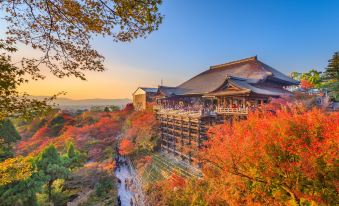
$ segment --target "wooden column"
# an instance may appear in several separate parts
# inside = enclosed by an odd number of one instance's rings
[[[191,124],[190,117],[188,117],[188,133],[189,143],[191,146]]]
[[[176,116],[172,115],[172,140],[173,146],[172,144],[173,150],[174,155],[176,155],[175,150],[176,152],[176,142],[175,127],[175,117]]]
[[[202,121],[198,120],[197,127],[197,141],[199,149],[200,149],[200,142],[201,144],[200,134],[201,124],[200,126],[201,122]]]
[[[160,115],[160,125],[161,139],[161,143],[163,146],[164,142],[164,132],[163,129],[164,131],[163,126],[164,126],[163,123],[164,125],[162,117]]]

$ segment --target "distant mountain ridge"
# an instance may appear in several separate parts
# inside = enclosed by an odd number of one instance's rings
[[[53,101],[57,106],[58,107],[62,108],[73,107],[81,107],[100,106],[113,105],[120,106],[124,106],[127,104],[132,102],[132,100],[127,98],[117,99],[103,99],[99,98],[89,99],[82,99],[78,100],[67,98],[57,98],[57,99]],[[41,100],[48,97],[49,96],[35,96],[32,98],[36,99]]]

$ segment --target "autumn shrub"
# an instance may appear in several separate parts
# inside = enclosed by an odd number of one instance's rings
[[[125,122],[123,139],[127,139],[133,143],[134,147],[134,151],[136,153],[145,151],[148,152],[152,152],[158,145],[159,138],[158,137],[158,126],[159,126],[154,113],[150,109],[145,111],[136,111],[129,115]]]
[[[132,153],[135,147],[133,143],[130,140],[126,139],[122,139],[120,143],[119,149],[119,153],[122,155],[128,155]]]
[[[100,160],[112,157],[112,152],[109,151],[115,142],[116,137],[120,132],[122,125],[124,114],[120,111],[116,111],[114,112],[100,112],[82,113],[75,117],[71,116],[66,113],[59,113],[47,116],[45,124],[40,127],[31,138],[27,138],[23,140],[16,145],[16,154],[37,154],[50,144],[55,145],[59,150],[65,148],[67,142],[74,142],[74,143],[78,149],[87,154],[88,158],[92,160]]]
[[[306,90],[311,89],[315,87],[315,85],[310,82],[310,81],[306,79],[302,79],[300,83],[301,87],[301,88]]]
[[[200,205],[225,205],[224,202],[209,202],[212,204],[208,204],[208,200],[211,194],[209,191],[210,190],[208,182],[204,181],[200,179],[185,179],[175,174],[174,174],[164,180],[161,180],[153,184],[149,184],[146,188],[146,200],[148,205],[155,206],[165,205],[172,206]]]
[[[32,157],[29,156],[27,157],[18,156],[13,158],[9,158],[0,163],[0,187],[9,184],[13,182],[21,181],[30,178],[33,172]]]

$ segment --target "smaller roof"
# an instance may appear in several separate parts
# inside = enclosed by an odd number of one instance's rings
[[[138,87],[133,93],[133,94],[139,89],[140,89],[146,92],[147,93],[156,93],[158,90],[158,88],[144,87]]]
[[[249,90],[254,93],[262,95],[275,96],[280,96],[288,94],[290,94],[291,93],[286,90],[281,88],[275,87],[269,87],[264,85],[258,84],[250,84],[248,81],[239,79],[231,78],[230,81],[233,82],[238,86],[244,89]]]
[[[151,88],[145,87],[141,87],[139,88],[145,91],[145,92],[156,93],[158,90],[158,88]]]
[[[176,87],[160,86],[159,85],[158,92],[161,93],[166,96],[169,97],[177,94],[177,92],[178,88]]]

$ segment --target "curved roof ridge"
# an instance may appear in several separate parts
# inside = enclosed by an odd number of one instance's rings
[[[269,76],[280,79],[280,80],[291,83],[292,85],[295,84],[293,85],[299,84],[299,82],[290,77],[276,69],[275,69],[272,67],[260,61],[258,61],[268,73],[271,73],[271,75],[269,75]]]
[[[252,56],[254,57],[250,57],[238,60],[225,63],[217,65],[211,66],[210,65],[210,69],[214,69],[227,66],[237,64],[246,62],[251,61],[257,61],[257,56]]]

